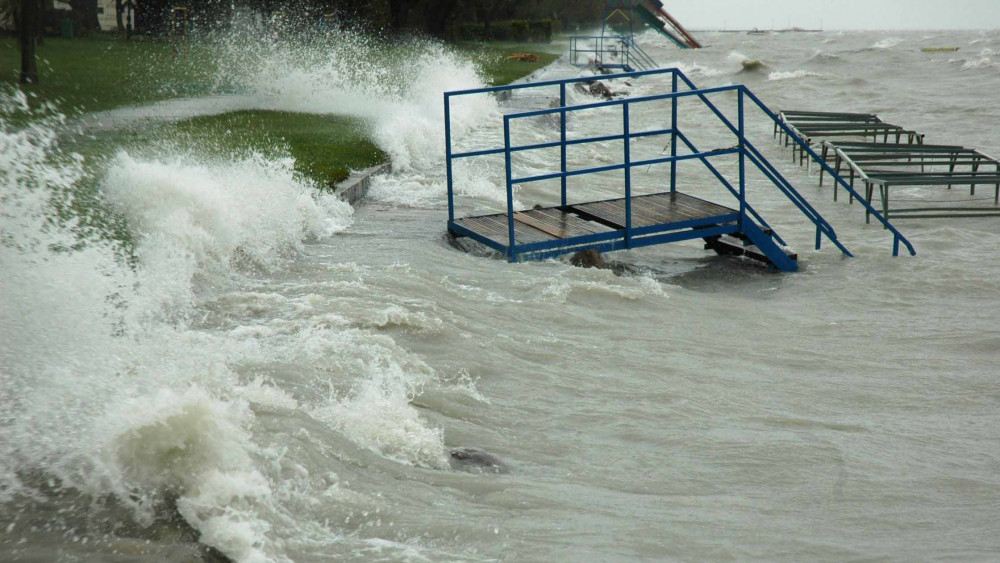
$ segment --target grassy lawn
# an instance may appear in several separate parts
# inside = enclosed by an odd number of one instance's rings
[[[493,42],[491,43],[459,43],[457,48],[477,63],[482,70],[484,76],[491,86],[507,84],[525,76],[559,59],[560,53],[550,45],[530,43]],[[508,58],[515,54],[529,54],[537,56],[538,60],[534,62],[524,62]]]
[[[214,116],[199,117],[183,121],[176,125],[177,130],[205,146],[225,147],[226,150],[266,152],[285,149],[296,161],[296,171],[323,186],[330,186],[347,178],[350,171],[366,168],[384,161],[385,155],[368,137],[366,125],[360,120],[344,116],[307,114],[257,110],[233,112]]]
[[[194,45],[184,48],[175,57],[174,46],[168,42],[138,40],[127,42],[101,36],[90,39],[47,38],[38,49],[39,85],[24,86],[24,91],[36,95],[38,100],[58,103],[61,111],[69,115],[87,111],[91,112],[189,95],[207,95],[221,88],[213,82],[217,70],[210,50]],[[20,68],[20,53],[14,38],[0,39],[0,84],[16,85]],[[233,86],[221,85],[222,91]]]
[[[217,83],[218,68],[212,47],[207,44],[175,45],[166,41],[138,40],[127,42],[108,36],[85,39],[47,38],[38,51],[41,84],[22,87],[32,98],[32,103],[55,102],[63,113],[74,115],[186,96],[199,96],[236,91],[237,85]],[[383,161],[386,157],[370,140],[365,124],[350,117],[265,111],[243,111],[214,116],[193,118],[176,123],[144,123],[74,139],[69,146],[89,159],[99,160],[121,148],[143,149],[164,140],[222,154],[253,150],[269,154],[289,154],[296,159],[297,172],[325,187],[345,179],[351,170],[368,167]],[[476,62],[491,85],[505,84],[537,70],[558,58],[550,45],[507,43],[463,43],[453,47]],[[20,56],[14,38],[0,39],[0,84],[16,87]],[[371,51],[391,64],[402,56],[399,50],[387,44],[384,50]],[[507,58],[514,53],[533,53],[539,60],[525,63]]]

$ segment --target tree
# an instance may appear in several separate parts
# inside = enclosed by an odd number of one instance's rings
[[[483,23],[487,37],[491,37],[491,25],[493,21],[512,18],[517,10],[517,2],[510,0],[480,0],[472,4],[475,8],[476,18]]]
[[[76,19],[79,23],[81,33],[87,33],[100,30],[100,26],[98,18],[98,0],[68,0]]]
[[[116,20],[117,28],[119,35],[125,31],[124,20],[124,12],[125,8],[123,0],[115,0]]]
[[[39,34],[39,0],[20,0],[19,40],[21,52],[21,69],[19,81],[23,84],[37,84],[39,80],[37,67],[36,50],[37,38]]]
[[[460,0],[427,0],[425,3],[425,23],[427,31],[434,36],[445,37],[448,22],[458,6]]]
[[[394,33],[399,33],[407,26],[408,14],[408,4],[407,0],[389,0],[390,18],[390,27]]]

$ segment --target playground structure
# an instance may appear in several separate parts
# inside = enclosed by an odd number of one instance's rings
[[[745,86],[737,85],[699,90],[681,70],[670,68],[610,75],[603,78],[613,80],[670,74],[672,87],[670,93],[567,106],[567,88],[594,79],[587,77],[444,93],[449,232],[456,237],[468,237],[503,254],[510,262],[544,259],[585,250],[609,251],[702,238],[708,247],[722,253],[740,254],[758,259],[781,271],[796,271],[798,257],[786,251],[787,244],[747,201],[748,164],[761,172],[816,228],[815,246],[818,251],[824,236],[846,256],[852,255],[839,240],[833,228],[745,136],[746,108],[757,108],[806,153],[819,161],[819,156]],[[452,138],[451,105],[455,97],[478,95],[508,95],[526,89],[558,89],[558,106],[504,115],[504,146],[456,153]],[[456,218],[454,164],[458,160],[503,154],[505,162],[506,213]],[[732,147],[704,151],[697,148],[679,126],[678,102],[683,99],[699,100],[718,120],[713,124],[732,134]],[[573,202],[568,192],[567,179],[620,170],[623,175],[623,196],[599,201]],[[719,192],[733,202],[726,206],[681,192],[678,162],[700,162],[725,190]],[[614,108],[621,111],[622,133],[577,139],[567,139],[567,118],[579,119]],[[515,210],[514,186],[557,179],[561,183],[560,206]],[[621,141],[623,148],[619,163],[569,170],[566,152],[569,146],[592,145],[605,152],[609,142]],[[558,121],[559,140],[525,145],[512,144],[511,128],[525,120],[543,117]],[[515,177],[513,155],[556,148],[560,151],[559,172]],[[670,104],[670,127],[635,131],[630,120],[633,108],[657,102]],[[845,189],[860,201],[893,235],[893,255],[898,255],[902,243],[912,255],[916,253],[908,240],[824,161],[819,164]],[[632,158],[630,140],[657,136],[670,138],[670,156],[638,160]],[[660,186],[645,186],[655,192],[635,196],[631,170],[638,167],[660,168],[668,165]],[[713,162],[723,157],[737,158],[738,179],[730,181]],[[711,99],[736,100],[736,124]]]
[[[607,0],[600,36],[574,36],[570,38],[570,63],[579,66],[592,65],[603,73],[622,69],[627,72],[652,70],[659,67],[635,41],[636,24],[647,25],[671,40],[674,44],[683,49],[700,48],[701,44],[674,18],[665,9],[660,0]],[[581,56],[586,59],[581,63]]]
[[[900,126],[886,123],[876,114],[799,111],[785,110],[778,115],[789,131],[783,133],[775,125],[774,134],[787,145],[793,144],[793,160],[811,165],[813,158],[824,164],[831,163],[837,174],[844,168],[851,186],[858,180],[864,183],[866,203],[870,204],[877,188],[883,216],[898,218],[958,218],[1000,216],[1000,161],[977,150],[957,145],[925,144],[925,134]],[[910,207],[890,208],[890,190],[894,188],[907,188],[910,192]],[[932,200],[913,191],[927,192],[924,188],[932,188],[947,186],[948,193],[940,195],[945,200]],[[805,151],[797,151],[795,146],[812,146],[815,141],[822,141],[822,155],[811,153],[812,159],[807,158]],[[969,198],[963,199],[949,193],[953,186],[969,186]],[[976,198],[976,187],[983,185],[993,186],[991,196]],[[838,190],[835,184],[833,199],[838,200]],[[824,171],[821,167],[819,181],[822,186]],[[870,220],[870,212],[866,211],[866,220]],[[986,201],[986,205],[974,203]]]

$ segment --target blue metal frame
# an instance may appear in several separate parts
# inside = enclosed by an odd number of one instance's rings
[[[807,153],[843,187],[864,205],[868,211],[894,236],[893,247],[893,256],[898,256],[900,243],[906,247],[911,256],[915,256],[916,252],[912,244],[879,212],[872,206],[842,177],[803,140],[796,135],[784,122],[745,86],[741,86],[744,95],[748,98],[770,119]],[[829,232],[833,232],[832,228],[770,163],[755,147],[744,139],[746,149],[756,160],[755,165],[805,213],[805,209],[811,210],[807,214],[814,223],[821,222]],[[738,133],[737,129],[728,120],[703,94],[700,98],[731,131]],[[692,91],[697,89],[693,82],[682,72],[678,70],[676,74]],[[821,234],[818,224],[816,248],[819,249]],[[849,256],[851,254],[834,241]]]
[[[570,36],[569,60],[571,65],[579,67],[589,66],[589,60],[585,63],[579,63],[580,54],[594,54],[593,65],[600,71],[622,70],[627,72],[651,70],[658,67],[654,60],[629,36],[610,34],[598,36]],[[586,43],[582,48],[580,42]],[[618,62],[614,62],[617,56]]]
[[[673,91],[669,93],[571,106],[566,105],[566,85],[592,80],[587,77],[450,92],[445,93],[446,153],[449,217],[449,229],[456,234],[468,236],[502,252],[513,262],[521,258],[536,259],[567,252],[567,249],[580,247],[606,249],[631,248],[670,241],[706,237],[708,229],[651,236],[664,231],[719,224],[735,220],[733,227],[718,226],[728,232],[741,232],[785,244],[746,200],[747,184],[746,161],[750,162],[788,198],[816,227],[816,246],[819,250],[823,235],[848,256],[852,254],[839,241],[833,228],[745,137],[746,98],[754,103],[769,117],[783,126],[775,115],[743,85],[698,89],[680,70],[672,68],[610,75],[606,79],[618,79],[671,73]],[[518,245],[515,237],[513,195],[514,185],[560,178],[562,207],[567,206],[567,178],[622,169],[624,176],[626,223],[624,231],[605,233],[544,242]],[[670,163],[670,192],[677,192],[677,162],[700,160],[739,202],[739,211],[729,216],[714,217],[691,224],[679,223],[634,229],[631,223],[631,168]],[[451,97],[559,86],[560,107],[504,115],[504,147],[459,153],[453,151],[450,114]],[[501,153],[505,155],[505,167],[507,199],[508,245],[488,240],[455,223],[453,166],[455,160]],[[734,133],[737,142],[733,148],[700,152],[678,127],[678,100],[696,96]],[[567,117],[573,113],[618,106],[622,108],[623,134],[566,140]],[[622,139],[624,146],[623,163],[570,171],[565,163],[567,146]],[[547,115],[560,115],[560,141],[517,146],[511,144],[511,124],[517,120]],[[511,158],[514,153],[556,147],[561,149],[559,172],[519,178],[513,176]],[[632,132],[630,122],[630,108],[635,105],[669,99],[671,103],[671,128]],[[632,161],[629,141],[634,138],[671,135],[671,156],[639,161]],[[739,157],[739,187],[735,187],[712,165],[709,159],[734,153]],[[724,92],[736,92],[738,100],[738,122],[734,125],[707,97]],[[872,207],[871,212],[894,234],[894,256],[901,241],[915,255],[912,245]],[[821,161],[828,171],[853,193],[852,188],[827,165]],[[691,154],[678,154],[678,142],[683,142]],[[679,81],[683,81],[691,90],[678,92]]]

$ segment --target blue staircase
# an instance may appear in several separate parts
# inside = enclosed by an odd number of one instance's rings
[[[566,92],[573,84],[594,80],[588,77],[445,93],[446,149],[449,233],[459,237],[468,237],[502,253],[511,262],[543,259],[588,249],[608,251],[703,238],[708,247],[727,254],[744,254],[761,260],[780,271],[797,271],[797,256],[787,251],[787,244],[747,201],[748,170],[756,169],[816,227],[815,248],[819,250],[824,237],[848,257],[853,255],[840,241],[834,229],[745,136],[746,109],[755,107],[783,127],[777,117],[743,84],[699,90],[678,68],[620,73],[603,77],[608,80],[672,74],[670,93],[568,106]],[[504,146],[466,152],[454,152],[450,114],[453,97],[490,94],[527,89],[559,89],[559,107],[504,115]],[[454,161],[499,154],[505,156],[507,209],[505,213],[455,218]],[[699,150],[678,125],[678,100],[699,100],[733,136],[731,148]],[[602,201],[574,202],[568,197],[567,178],[620,170],[623,196]],[[622,133],[567,140],[566,118],[578,119],[608,108],[621,109]],[[686,161],[700,162],[718,182],[727,205],[681,192],[678,163]],[[621,140],[624,149],[617,163],[572,170],[567,167],[567,146],[603,143]],[[514,210],[514,190],[517,185],[554,180],[561,182],[560,206]],[[544,116],[559,120],[560,140],[519,146],[511,143],[511,129],[522,121]],[[516,154],[560,148],[559,172],[515,177],[511,158]],[[630,118],[633,108],[665,100],[671,107],[670,127],[635,131]],[[670,155],[651,159],[633,160],[630,147],[631,140],[657,136],[670,137]],[[663,170],[662,185],[653,194],[633,195],[632,169],[655,166]],[[894,236],[893,254],[897,255],[901,242],[915,255],[912,245],[874,207],[869,210]],[[718,159],[738,159],[738,178],[730,180],[715,166]],[[710,98],[736,101],[738,118],[734,124]],[[827,165],[826,169],[857,197],[864,200]]]
[[[620,35],[603,35],[601,36],[574,36],[570,38],[570,53],[569,60],[572,65],[579,67],[587,67],[592,65],[597,70],[603,73],[610,73],[616,71],[632,72],[653,70],[659,67],[655,62],[631,37]]]

